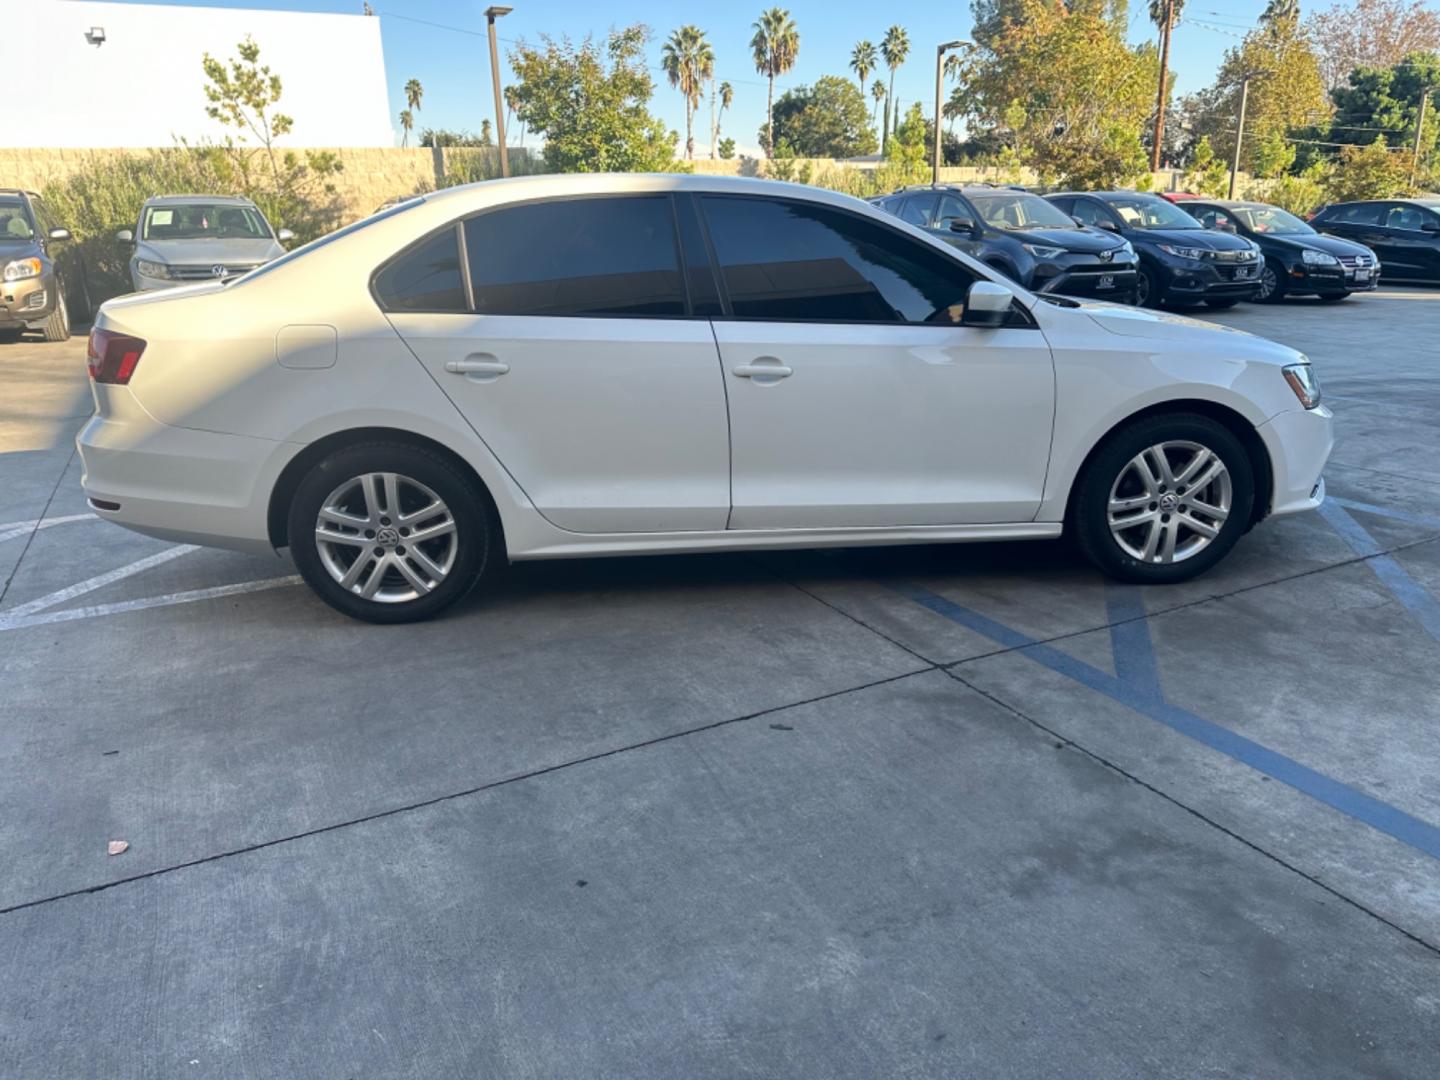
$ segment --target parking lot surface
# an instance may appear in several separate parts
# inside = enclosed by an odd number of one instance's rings
[[[1440,291],[1394,288],[1332,306],[1302,301],[1206,316],[1301,348],[1314,360],[1338,427],[1324,511],[1261,524],[1220,567],[1193,583],[1156,589],[1109,585],[1063,543],[523,563],[440,622],[389,629],[345,620],[297,585],[289,562],[154,542],[93,519],[82,500],[72,438],[91,410],[81,340],[0,346],[0,996],[0,1078],[141,1077],[1435,1077],[1440,1062]]]

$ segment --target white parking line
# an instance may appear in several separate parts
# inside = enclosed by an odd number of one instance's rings
[[[8,623],[66,602],[80,596],[129,577],[198,549],[196,545],[182,545],[167,549],[132,563],[40,597],[0,613],[0,618]]]
[[[0,524],[0,542],[25,536],[37,530],[74,522],[100,520],[97,515],[90,513],[6,523]]]
[[[302,579],[297,575],[232,584],[163,595],[59,611],[17,616],[12,612],[0,616],[0,631],[24,628],[187,603],[279,588],[300,584]]]

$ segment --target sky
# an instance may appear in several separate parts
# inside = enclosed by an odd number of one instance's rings
[[[758,154],[758,130],[765,120],[766,83],[755,71],[748,46],[755,18],[772,0],[751,0],[750,6],[697,0],[508,0],[515,10],[498,22],[503,84],[512,81],[504,53],[517,38],[535,42],[542,33],[579,39],[591,32],[601,39],[609,29],[641,21],[652,29],[647,53],[657,85],[651,110],[684,138],[684,105],[681,95],[667,85],[659,68],[661,42],[670,31],[687,22],[705,29],[715,53],[717,81],[729,80],[735,90],[734,103],[723,119],[722,134],[735,138],[740,153]],[[483,11],[490,0],[370,0],[381,22],[392,122],[399,142],[397,114],[405,106],[403,86],[412,77],[420,79],[425,95],[415,126],[479,131],[481,120],[494,116]],[[895,94],[903,108],[920,99],[933,111],[935,44],[967,37],[971,24],[969,0],[916,0],[893,8],[852,0],[782,0],[801,32],[798,61],[790,73],[776,82],[776,94],[826,75],[848,75],[851,46],[863,37],[878,45],[892,21],[906,27],[912,45],[910,57],[895,75]],[[1171,46],[1178,93],[1194,92],[1211,82],[1224,53],[1254,26],[1265,0],[1189,0]],[[360,13],[361,0],[190,0],[189,5]],[[1155,36],[1145,0],[1130,0],[1130,37],[1135,43]],[[708,101],[696,120],[697,157],[708,153]],[[1329,6],[1332,0],[1306,0],[1301,15]],[[514,145],[520,133],[512,130],[508,141]],[[156,0],[120,0],[141,4]]]

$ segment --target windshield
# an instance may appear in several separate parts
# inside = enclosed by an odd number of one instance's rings
[[[1077,228],[1075,222],[1051,203],[1040,197],[1029,193],[1008,191],[982,194],[967,192],[968,196],[986,222],[995,227],[1006,229],[1048,228]]]
[[[17,196],[0,196],[0,242],[27,242],[33,239],[34,233],[28,210],[23,201]]]
[[[1116,211],[1129,228],[1140,229],[1162,229],[1175,230],[1202,229],[1201,224],[1189,214],[1162,198],[1151,196],[1130,197],[1118,196],[1106,198],[1105,202]]]
[[[1247,227],[1257,233],[1276,235],[1291,235],[1314,234],[1315,230],[1299,218],[1277,207],[1236,207],[1230,211]]]
[[[375,213],[309,242],[239,277],[227,279],[226,286],[233,287],[263,276],[305,255],[353,233],[371,226],[384,220],[422,205],[424,201],[423,196],[408,199],[389,208],[380,210]]]
[[[262,215],[254,207],[230,204],[201,204],[197,203],[150,207],[146,210],[141,231],[142,239],[150,241],[241,239],[271,239],[272,234]]]

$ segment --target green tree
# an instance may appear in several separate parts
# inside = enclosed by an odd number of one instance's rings
[[[1202,136],[1194,148],[1191,165],[1184,178],[1186,190],[1212,198],[1222,198],[1228,191],[1228,168],[1225,162],[1216,155],[1207,136]]]
[[[875,71],[878,63],[878,56],[875,46],[868,40],[862,40],[853,47],[849,65],[859,80],[861,97],[864,97],[866,82],[869,75]]]
[[[799,42],[798,28],[787,11],[776,6],[764,11],[753,25],[754,32],[750,44],[756,71],[768,78],[767,109],[765,131],[767,140],[764,144],[767,156],[773,156],[773,145],[768,141],[773,125],[774,83],[777,77],[787,73],[793,66],[798,56]]]
[[[672,88],[679,89],[686,103],[686,133],[685,156],[687,160],[694,160],[693,118],[700,101],[704,85],[714,74],[714,56],[713,51],[702,30],[694,25],[686,25],[674,31],[662,47],[662,67]]]
[[[404,90],[408,108],[420,112],[424,91],[422,85],[418,79],[412,77],[405,83]]]
[[[1007,0],[1009,13],[966,60],[961,91],[956,101],[969,119],[970,138],[1013,152],[1016,163],[1034,168],[1045,178],[1075,185],[1108,186],[1128,182],[1146,171],[1142,141],[1159,72],[1154,46],[1130,47],[1125,41],[1123,24],[1116,21],[1108,8],[1076,2],[1070,8],[1044,0]]]
[[[1299,17],[1300,9],[1299,0],[1269,0],[1260,17],[1261,23],[1271,25],[1282,23],[1296,23]]]
[[[644,46],[648,36],[645,26],[635,25],[609,34],[603,47],[588,36],[578,45],[543,34],[535,47],[521,39],[507,54],[516,77],[517,116],[531,128],[545,135],[544,159],[549,172],[661,171],[675,169],[674,153],[678,137],[648,111],[654,85],[645,65]]]
[[[882,150],[888,149],[891,126],[890,119],[892,108],[895,112],[895,122],[899,124],[898,105],[895,101],[893,92],[895,73],[907,57],[910,47],[907,31],[897,24],[890,27],[882,41],[880,52],[889,72],[889,82],[886,96],[890,103],[887,107],[881,141]]]
[[[875,127],[878,122],[878,116],[880,107],[886,96],[886,91],[885,84],[877,80],[871,87],[871,95],[874,101],[874,109],[872,113],[871,127]]]
[[[815,158],[844,158],[872,153],[876,146],[865,101],[853,82],[837,76],[823,76],[812,86],[801,86],[786,92],[775,104],[773,111],[774,132],[777,140],[786,142],[797,156]]]
[[[733,103],[734,92],[731,84],[727,81],[722,81],[718,86],[719,113],[714,128],[714,136],[718,139],[725,111],[729,110]],[[733,155],[733,140],[730,140],[732,147],[732,157]]]
[[[334,152],[308,151],[303,155],[276,147],[276,140],[292,132],[294,120],[276,109],[284,92],[281,77],[259,61],[260,48],[249,36],[237,46],[237,56],[224,63],[207,53],[202,56],[208,116],[234,132],[220,144],[185,148],[204,160],[204,168],[216,179],[220,190],[238,191],[257,203],[271,221],[290,228],[304,241],[330,229],[340,213],[333,179],[344,167]]]
[[[729,160],[735,158],[736,148],[734,139],[728,137],[720,140],[719,147],[719,155],[722,160]]]
[[[1347,1],[1314,14],[1307,22],[1306,31],[1320,57],[1322,75],[1328,88],[1343,85],[1350,72],[1358,68],[1386,68],[1396,65],[1412,54],[1440,51],[1440,10],[1429,6],[1422,0],[1357,0],[1352,4]]]
[[[401,110],[398,116],[399,121],[402,128],[402,147],[408,146],[408,136],[414,125],[414,117],[412,111],[408,108]]]
[[[885,153],[886,162],[901,169],[907,178],[918,177],[923,174],[930,155],[930,134],[933,129],[926,121],[920,103],[914,103],[906,112],[904,119],[897,124]]]
[[[1339,159],[1327,186],[1327,196],[1334,202],[1391,197],[1407,193],[1409,157],[1402,151],[1398,152],[1389,147],[1383,136],[1378,136],[1367,146],[1346,146],[1341,149]]]
[[[1346,85],[1334,89],[1331,94],[1335,109],[1325,142],[1364,145],[1380,134],[1391,147],[1414,148],[1422,96],[1430,96],[1419,143],[1422,163],[1433,154],[1440,134],[1440,118],[1435,91],[1440,87],[1440,52],[1409,54],[1395,65],[1387,68],[1359,68],[1350,73]]]

